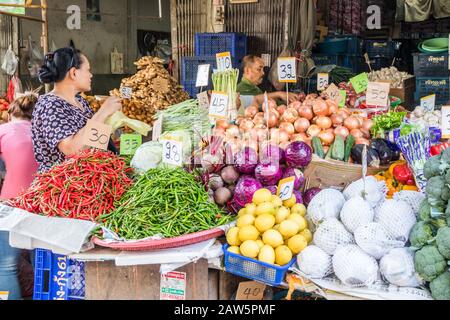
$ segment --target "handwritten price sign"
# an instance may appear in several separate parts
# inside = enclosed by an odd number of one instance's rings
[[[280,181],[279,184],[277,194],[280,198],[282,201],[288,200],[292,197],[294,189],[295,179],[295,177],[290,177]]]
[[[196,83],[196,87],[207,87],[209,83],[209,79],[210,65],[208,64],[204,64],[206,65],[199,65],[198,68]]]
[[[236,297],[236,300],[251,300],[255,301],[262,300],[264,297],[264,292],[266,288],[266,285],[253,281],[251,282],[241,282],[239,285]]]
[[[214,91],[212,94],[211,99],[209,114],[209,116],[213,118],[224,119],[228,119],[228,102],[229,98],[227,94],[222,92],[218,92]]]
[[[351,79],[350,81],[357,94],[361,93],[366,90],[369,82],[368,75],[367,73],[363,73]]]
[[[84,145],[95,148],[103,150],[107,150],[108,148],[109,140],[112,133],[112,127],[103,123],[98,122],[91,120],[89,120],[85,129],[84,140]]]
[[[296,83],[297,81],[296,70],[296,58],[294,57],[290,57],[288,58],[279,58],[278,61],[278,74],[279,82],[286,83]]]
[[[181,141],[178,141],[174,139],[168,139],[166,140],[162,140],[161,142],[163,146],[163,163],[180,167],[183,165],[183,145]]]
[[[135,154],[137,149],[142,145],[142,136],[138,134],[122,134],[120,138],[120,154],[123,155],[133,155]]]
[[[225,52],[223,53],[218,53],[216,56],[217,63],[217,67],[219,72],[233,69],[232,61],[230,52]]]
[[[320,73],[318,74],[317,85],[317,89],[318,91],[322,91],[326,89],[328,87],[329,81],[329,74],[327,73]]]
[[[434,94],[432,95],[430,95],[421,99],[421,107],[426,110],[431,112],[434,111],[436,102],[436,95]]]
[[[369,81],[368,85],[366,97],[366,101],[367,105],[383,107],[387,107],[389,104],[389,99],[390,83],[370,82]]]
[[[121,97],[124,99],[131,99],[132,97],[132,88],[128,87],[121,87],[120,90]]]

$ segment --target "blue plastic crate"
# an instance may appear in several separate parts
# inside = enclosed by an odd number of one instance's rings
[[[74,260],[68,259],[66,256],[54,254],[50,251],[37,248],[35,258],[34,294],[32,299],[37,300],[84,300],[85,296],[85,274],[84,263]]]
[[[242,33],[195,33],[195,51],[196,55],[214,55],[218,53],[226,52],[230,52],[232,57],[239,59],[241,59],[247,55],[247,36]]]
[[[342,57],[338,55],[326,54],[322,54],[318,53],[312,55],[312,58],[317,66],[334,65],[340,65],[342,62]]]
[[[272,286],[278,286],[284,281],[286,272],[296,261],[296,257],[293,258],[290,263],[285,266],[280,267],[232,253],[228,251],[229,245],[225,244],[223,247],[224,257],[224,263],[226,272],[227,272],[246,278],[265,283]]]
[[[414,74],[418,77],[446,77],[450,76],[449,63],[449,57],[448,53],[433,54],[421,53],[413,53],[414,69]]]
[[[216,55],[209,55],[207,56],[183,57],[181,65],[181,82],[186,83],[195,82],[197,78],[198,66],[205,64],[211,64],[210,71],[210,77],[214,69],[218,68],[217,67]],[[233,69],[234,68],[240,69],[242,64],[242,59],[232,58]]]
[[[395,55],[395,51],[398,43],[394,41],[384,40],[366,40],[366,51],[370,58],[382,57],[387,58],[393,58]]]
[[[343,61],[341,66],[351,69],[353,73],[358,74],[362,72],[363,70],[364,57],[357,55],[344,55],[343,57]]]
[[[450,99],[450,77],[416,77],[416,93],[415,97],[417,103],[420,103],[420,99],[427,96],[432,94],[436,94],[436,105],[445,105]]]
[[[364,42],[364,40],[355,35],[334,35],[326,37],[326,40],[337,39],[343,39],[347,40],[346,43],[346,47],[344,52],[343,53],[354,55],[361,55]]]
[[[377,58],[370,59],[371,67],[373,71],[377,71],[386,68],[390,67],[392,64],[393,60],[388,58],[379,57]],[[362,66],[360,72],[368,72],[370,71],[368,66],[363,57],[362,60],[361,64]]]
[[[200,93],[200,89],[202,88],[197,88],[196,85],[196,81],[185,81],[187,82],[182,82],[181,84],[186,92],[189,93],[190,97],[195,99],[198,93]],[[210,90],[211,88],[211,83],[208,88],[203,88],[203,91]]]

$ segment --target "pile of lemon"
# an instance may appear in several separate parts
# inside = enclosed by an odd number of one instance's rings
[[[307,210],[303,204],[298,204],[294,194],[289,200],[283,201],[278,197],[274,195],[267,189],[260,189],[254,194],[252,203],[241,209],[238,215],[237,226],[229,229],[226,236],[229,246],[228,251],[250,258],[256,259],[266,263],[279,266],[283,266],[289,263],[293,258],[293,256],[298,254],[306,248],[312,239],[312,233],[308,228],[308,224],[305,217]]]

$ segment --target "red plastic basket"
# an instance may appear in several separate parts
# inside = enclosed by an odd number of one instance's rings
[[[209,230],[177,237],[167,239],[153,240],[140,241],[131,243],[121,242],[107,242],[98,238],[94,237],[93,241],[96,245],[116,250],[127,251],[149,251],[165,249],[175,248],[197,243],[218,237],[224,235],[224,230],[217,228]]]

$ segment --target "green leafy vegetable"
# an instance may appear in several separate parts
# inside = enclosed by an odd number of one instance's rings
[[[420,249],[424,246],[429,244],[429,243],[433,238],[433,231],[432,227],[428,223],[421,221],[416,224],[413,228],[410,235],[410,241],[412,246],[416,249]]]
[[[390,131],[396,129],[400,127],[404,119],[407,114],[406,112],[395,112],[391,111],[391,112],[374,117],[373,120],[372,135],[376,137],[385,137],[385,132]]]

